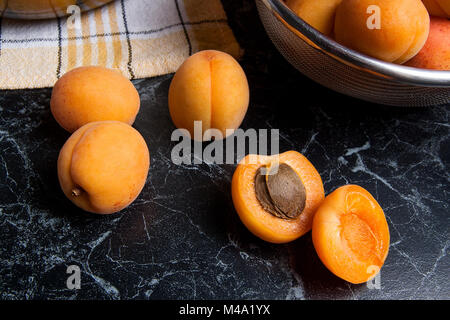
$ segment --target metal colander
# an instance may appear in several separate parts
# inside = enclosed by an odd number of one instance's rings
[[[306,76],[324,86],[341,93],[364,100],[380,104],[398,106],[430,106],[446,104],[450,103],[450,71],[444,71],[428,70],[408,67],[385,62],[362,54],[341,45],[317,31],[297,16],[280,0],[256,0],[257,7],[260,17],[268,35],[279,51],[289,63]]]

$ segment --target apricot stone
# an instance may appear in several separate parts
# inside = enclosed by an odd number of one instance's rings
[[[343,0],[286,0],[286,5],[295,13],[306,22],[319,31],[324,34],[330,36],[333,32],[335,15],[337,7]]]
[[[431,17],[430,32],[427,42],[421,51],[413,58],[405,64],[408,66],[427,69],[446,70],[450,70],[450,20],[443,18]]]
[[[123,122],[115,121],[100,121],[87,124],[74,132],[61,149],[58,160],[58,176],[61,187],[65,195],[77,206],[86,211],[101,214],[109,214],[122,210],[134,201],[141,191],[146,181],[150,162],[149,152],[145,141],[138,131]]]
[[[343,0],[337,9],[335,21],[335,38],[339,43],[365,54],[388,62],[392,62],[401,64],[407,61],[417,54],[422,48],[425,43],[429,33],[429,26],[430,20],[429,15],[421,0]],[[375,27],[370,23],[372,18],[380,22],[379,27],[374,23]],[[379,8],[378,16],[377,11],[372,11],[371,8]]]
[[[197,53],[188,58],[177,71],[171,83],[169,90],[169,110],[174,125],[178,128],[188,130],[192,138],[196,138],[194,134],[194,121],[201,121],[202,127],[202,137],[195,140],[204,140],[204,132],[209,129],[218,129],[224,138],[240,126],[246,113],[249,102],[249,87],[245,73],[237,61],[231,56],[225,53],[213,50],[205,50]]]
[[[450,18],[450,1],[448,0],[422,0],[426,7],[430,15],[440,17],[446,18]]]
[[[115,120],[124,122],[128,124],[133,124],[140,107],[140,99],[137,91],[129,79],[120,74],[118,71],[102,67],[94,66],[80,67],[68,72],[57,81],[53,89],[50,105],[52,113],[58,123],[69,132],[73,132],[82,126],[90,122],[109,120]]]

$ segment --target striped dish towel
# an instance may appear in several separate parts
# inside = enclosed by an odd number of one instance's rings
[[[76,22],[65,17],[57,19],[28,21],[20,20],[0,19],[0,89],[13,89],[51,87],[66,72],[78,66],[99,65],[117,69],[131,79],[150,77],[174,72],[188,56],[197,51],[208,49],[214,49],[226,52],[237,58],[240,54],[240,49],[229,26],[220,0],[117,0],[109,4],[82,14]]]

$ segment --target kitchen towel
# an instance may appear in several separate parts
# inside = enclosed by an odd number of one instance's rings
[[[240,54],[240,48],[227,23],[227,19],[220,0],[117,0],[102,7],[81,14],[78,19],[67,17],[55,19],[29,21],[23,20],[0,19],[0,89],[16,89],[50,87],[66,72],[78,66],[99,65],[117,69],[131,79],[150,77],[175,72],[185,59],[195,52],[206,49],[214,49],[226,52],[237,58]]]

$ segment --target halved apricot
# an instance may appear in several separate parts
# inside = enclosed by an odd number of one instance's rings
[[[274,243],[286,243],[294,240],[311,230],[314,213],[324,198],[324,189],[320,175],[306,157],[295,151],[289,151],[279,155],[271,156],[249,155],[242,159],[238,165],[232,179],[232,197],[235,208],[242,222],[256,236],[266,241]]]
[[[339,188],[327,196],[316,212],[313,223],[312,236],[314,246],[321,260],[328,269],[337,276],[354,284],[366,282],[375,276],[381,268],[388,254],[390,239],[388,225],[383,210],[371,194],[362,187],[355,185],[347,185]]]

